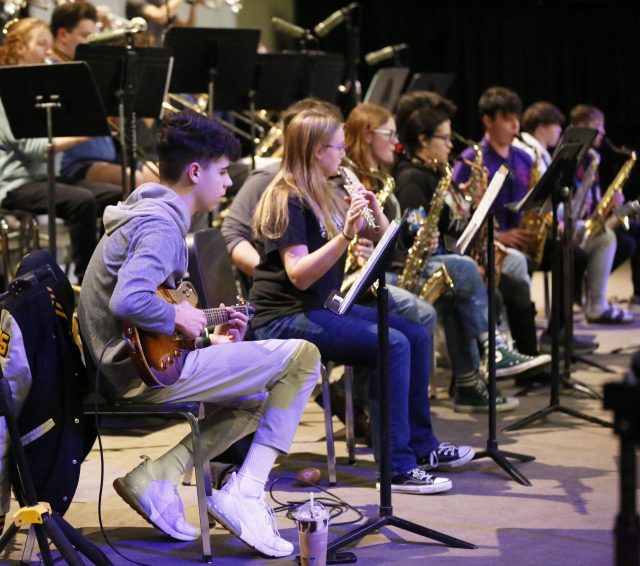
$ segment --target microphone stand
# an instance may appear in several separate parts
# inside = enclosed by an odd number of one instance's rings
[[[358,78],[357,67],[359,62],[360,44],[360,33],[359,26],[353,23],[351,12],[347,12],[344,16],[345,27],[347,42],[345,58],[346,62],[345,83],[341,85],[340,89],[344,96],[344,108],[346,116],[361,100],[361,84]]]

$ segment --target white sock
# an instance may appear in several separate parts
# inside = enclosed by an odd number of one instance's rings
[[[179,443],[162,456],[150,463],[151,472],[155,480],[166,479],[177,485],[185,471],[187,464],[192,460],[192,453],[184,444]]]
[[[263,492],[270,472],[280,451],[273,447],[253,442],[237,476],[239,481],[238,486],[239,491],[247,497],[258,498]]]

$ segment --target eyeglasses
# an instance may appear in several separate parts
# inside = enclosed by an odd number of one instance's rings
[[[374,133],[376,133],[388,138],[391,141],[396,140],[397,142],[398,138],[397,131],[389,129],[382,128],[379,128],[371,130]]]
[[[452,136],[450,135],[438,134],[434,134],[430,137],[443,140],[446,143],[452,143]]]
[[[331,147],[336,149],[340,151],[346,151],[347,146],[344,144],[326,144],[326,147]]]

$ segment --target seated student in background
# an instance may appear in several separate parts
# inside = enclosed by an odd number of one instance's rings
[[[73,183],[85,181],[107,182],[122,187],[122,168],[117,156],[114,142],[111,135],[91,138],[64,151],[62,157],[60,175]],[[50,28],[53,35],[53,52],[49,60],[56,62],[74,61],[77,46],[87,43],[89,35],[96,33],[96,26],[98,15],[95,7],[88,2],[74,3],[59,4],[53,11]],[[144,165],[136,174],[136,184],[158,181],[157,175]]]
[[[46,150],[49,141],[45,138],[15,140],[11,131],[4,107],[0,102],[0,202],[0,206],[10,210],[24,210],[37,214],[45,214],[48,208],[49,188],[47,180],[47,169]],[[56,216],[65,220],[68,226],[71,238],[72,254],[76,278],[81,282],[87,265],[96,244],[96,220],[106,205],[117,202],[121,194],[121,188],[108,183],[95,183],[83,181],[76,186],[65,183],[56,183]],[[51,51],[52,37],[47,23],[33,18],[25,18],[10,25],[6,33],[4,45],[0,47],[0,66],[11,65],[44,63]],[[84,142],[88,138],[54,138],[54,149],[58,153]]]
[[[205,461],[224,451],[230,444],[256,430],[255,436],[241,470],[207,501],[209,512],[230,531],[263,554],[278,557],[290,555],[294,546],[278,535],[272,511],[265,500],[264,487],[277,456],[289,450],[306,403],[319,376],[320,358],[316,347],[303,340],[243,342],[248,318],[227,306],[228,322],[215,328],[210,347],[189,351],[181,361],[181,375],[177,382],[168,387],[151,388],[142,381],[123,343],[117,340],[106,352],[102,366],[103,388],[113,399],[163,404],[175,401],[204,401],[207,414],[200,427]],[[188,270],[185,237],[195,211],[211,212],[231,185],[227,167],[239,154],[238,140],[221,125],[191,111],[169,116],[162,125],[158,146],[162,184],[146,183],[134,191],[126,201],[105,210],[105,232],[91,260],[79,300],[79,324],[86,346],[85,353],[95,366],[109,341],[120,336],[123,319],[145,330],[167,335],[181,333],[187,339],[196,339],[207,326],[204,313],[185,302],[170,305],[155,294],[160,284],[174,289]],[[186,468],[194,462],[191,435],[154,461],[147,459],[113,484],[118,494],[151,524],[178,541],[195,540],[199,532],[187,523],[177,485]]]
[[[338,316],[322,306],[332,290],[340,288],[344,272],[345,252],[356,233],[376,241],[389,224],[373,194],[358,186],[356,195],[346,199],[334,190],[328,179],[336,175],[345,153],[344,132],[340,121],[330,114],[314,111],[304,111],[295,116],[287,128],[282,166],[258,204],[254,219],[255,233],[264,246],[260,265],[256,268],[250,298],[257,312],[252,327],[257,338],[304,338],[314,343],[327,358],[343,364],[368,366],[374,374],[377,370],[376,357],[371,354],[377,350],[377,309],[356,305],[344,316]],[[428,388],[431,335],[425,328],[394,315],[390,315],[390,364],[391,398],[381,400],[376,375],[370,379],[370,408],[373,426],[378,422],[380,403],[389,402],[391,425],[392,490],[409,493],[433,493],[448,490],[452,485],[449,479],[433,475],[426,470],[462,465],[472,459],[474,452],[471,447],[439,443],[432,429]],[[364,224],[363,210],[369,206],[380,230],[377,234]]]

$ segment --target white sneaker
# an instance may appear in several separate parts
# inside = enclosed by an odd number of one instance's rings
[[[241,494],[238,488],[238,478],[234,472],[223,488],[207,498],[207,505],[209,513],[229,531],[240,538],[245,543],[267,556],[274,557],[282,557],[290,555],[294,549],[294,545],[280,537],[276,524],[274,513],[267,503],[263,492],[258,499],[249,498]]]
[[[189,524],[185,519],[183,505],[177,490],[177,486],[167,479],[154,479],[149,468],[150,461],[147,457],[142,463],[124,477],[114,480],[113,485],[116,492],[139,514],[149,523],[174,539],[182,541],[192,541],[198,539],[199,531]]]

